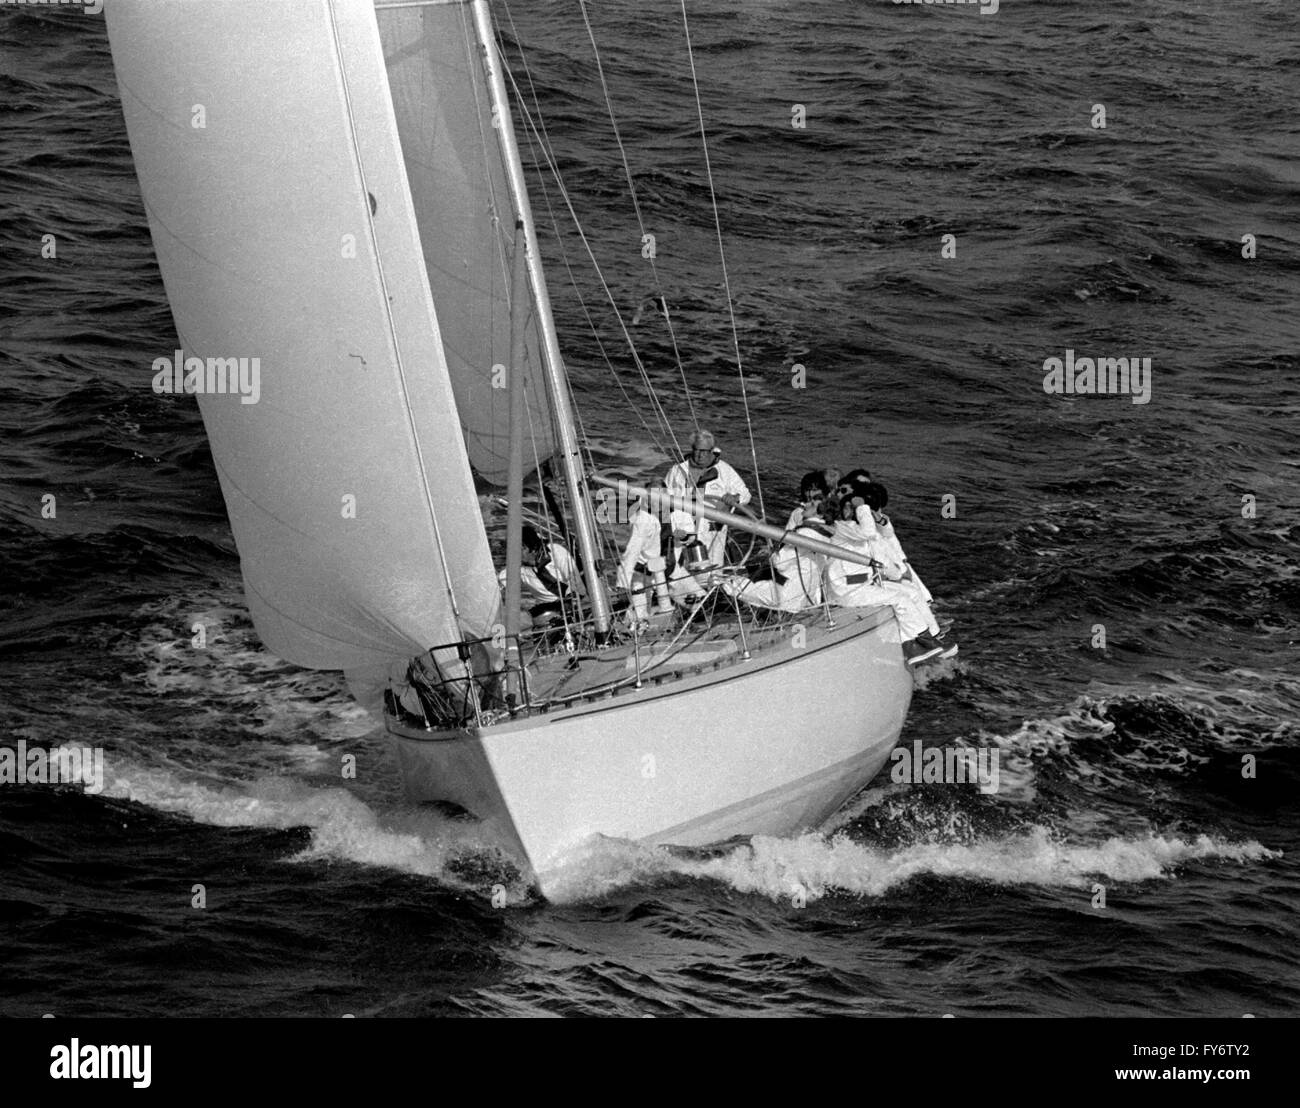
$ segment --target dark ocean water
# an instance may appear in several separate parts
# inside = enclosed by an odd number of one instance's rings
[[[0,785],[0,1013],[21,1015],[518,1014],[1289,1014],[1300,1001],[1300,570],[1300,9],[1290,0],[1004,0],[997,14],[853,0],[692,2],[692,31],[755,435],[769,507],[778,511],[803,468],[865,463],[890,486],[892,518],[963,643],[957,670],[918,692],[902,740],[997,747],[1001,790],[877,781],[819,834],[685,857],[611,843],[574,872],[564,903],[539,902],[485,851],[472,825],[405,808],[381,736],[332,676],[295,670],[261,651],[243,606],[236,555],[195,402],[152,393],[149,364],[176,346],[124,131],[102,16],[0,8],[0,743],[102,745],[106,790]],[[678,6],[605,0],[591,16],[694,399],[743,471],[749,454]],[[625,313],[655,294],[577,4],[548,0],[516,6],[510,54],[521,86],[531,76],[560,166],[614,296]],[[663,456],[604,365],[577,294],[598,314],[602,294],[571,231],[544,243],[558,321],[587,430],[605,460],[647,465]],[[1151,400],[1045,396],[1042,364],[1065,353],[1152,358]],[[653,310],[631,328],[675,423],[689,426],[668,334]],[[635,384],[607,311],[597,330],[629,387]],[[93,972],[68,974],[68,950],[97,950]],[[342,755],[357,755],[359,780],[340,782]],[[533,178],[539,223],[550,224],[539,176]],[[189,646],[197,621],[209,626],[207,650]],[[956,235],[957,258],[940,258],[941,235]]]

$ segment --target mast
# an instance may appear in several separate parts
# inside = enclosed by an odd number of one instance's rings
[[[484,63],[511,195],[525,236],[527,269],[543,341],[542,358],[550,390],[559,439],[559,458],[574,513],[580,559],[591,602],[596,633],[607,633],[612,623],[609,603],[598,568],[598,553],[586,485],[569,398],[567,377],[561,356],[537,244],[535,228],[526,189],[502,68],[497,54],[488,0],[472,0],[471,6]]]
[[[512,709],[518,701],[519,668],[522,663],[518,645],[520,628],[522,549],[523,443],[525,413],[524,398],[524,328],[526,317],[525,231],[522,221],[517,221],[512,275],[511,318],[511,348],[507,379],[510,397],[509,412],[509,447],[508,458],[505,622],[507,661],[507,699]]]

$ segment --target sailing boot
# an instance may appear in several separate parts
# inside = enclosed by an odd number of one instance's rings
[[[653,595],[655,602],[654,609],[656,614],[661,615],[670,614],[675,610],[669,595],[665,569],[665,559],[661,557],[653,559],[647,558],[647,565],[650,571]]]
[[[941,634],[937,635],[925,630],[917,636],[917,641],[927,647],[938,647],[940,652],[936,657],[941,660],[953,657],[958,653],[958,645],[955,640],[947,640]]]
[[[915,667],[936,659],[942,653],[942,647],[937,643],[928,646],[923,643],[921,636],[902,643],[902,647],[906,662],[909,667]]]

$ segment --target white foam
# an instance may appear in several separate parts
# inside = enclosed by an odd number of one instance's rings
[[[917,876],[1065,888],[1085,888],[1098,878],[1116,883],[1170,878],[1177,867],[1192,861],[1214,859],[1243,864],[1281,856],[1254,841],[1232,842],[1202,834],[1192,839],[1154,835],[1109,838],[1095,843],[1066,842],[1039,825],[1025,832],[962,843],[929,841],[889,849],[862,844],[841,833],[828,837],[812,833],[789,839],[760,837],[717,856],[699,859],[616,839],[595,837],[548,878],[550,899],[561,903],[594,899],[630,885],[681,877],[714,880],[742,893],[811,901],[835,892],[876,898]],[[105,784],[104,795],[191,817],[201,823],[223,827],[310,828],[310,845],[288,861],[340,860],[398,870],[485,895],[499,883],[511,905],[527,901],[529,892],[510,874],[499,847],[479,822],[446,818],[431,809],[377,810],[343,787],[316,788],[284,776],[260,780],[244,787],[200,782],[168,769],[117,763]],[[473,858],[480,880],[468,883],[455,868]]]
[[[346,788],[290,776],[335,766],[335,742],[367,734],[375,724],[334,679],[286,666],[259,649],[246,614],[221,598],[188,598],[150,607],[153,621],[136,648],[146,664],[143,682],[203,728],[189,757],[225,776],[259,774],[247,785],[159,762],[156,750],[135,761],[120,753],[107,759],[105,793],[220,827],[310,828],[310,844],[292,860],[332,859],[394,869],[485,894],[501,851],[481,824],[365,799]],[[636,883],[692,878],[721,882],[743,893],[812,900],[832,892],[879,897],[915,876],[1078,889],[1097,879],[1127,882],[1168,879],[1182,863],[1211,858],[1242,864],[1278,856],[1256,842],[1233,843],[1203,835],[1188,839],[1134,833],[1104,838],[1107,821],[1079,822],[1071,818],[1072,842],[1041,827],[1013,835],[972,837],[969,826],[931,827],[926,841],[898,847],[871,847],[838,832],[787,839],[762,838],[710,858],[692,858],[619,840],[596,839],[548,885],[553,900],[588,900]],[[994,746],[1002,753],[999,804],[1033,799],[1036,763],[1050,757],[1074,776],[1121,779],[1129,760],[1177,768],[1188,761],[1182,750],[1144,746],[1138,754],[1116,755],[1113,765],[1087,765],[1070,755],[1073,740],[1107,738],[1115,725],[1102,717],[1101,703],[1085,698],[1056,718],[1028,721],[1005,736],[980,732],[972,744]],[[896,786],[864,792],[826,830],[844,827],[872,804],[896,799]],[[226,739],[230,717],[261,737],[232,751]],[[206,647],[196,649],[184,635],[196,621],[207,628]],[[506,878],[507,903],[527,901],[527,890]],[[480,879],[471,885],[461,875],[468,859]],[[1243,690],[1254,684],[1255,675],[1242,671]],[[944,812],[946,822],[962,821],[961,813]],[[223,741],[208,743],[208,724]]]
[[[311,840],[307,848],[287,861],[338,860],[392,869],[438,879],[440,883],[486,893],[490,892],[457,876],[455,865],[473,857],[481,874],[501,873],[500,882],[486,881],[504,886],[509,904],[528,900],[528,890],[515,881],[496,844],[478,822],[448,818],[429,808],[379,811],[342,787],[314,787],[287,777],[264,778],[243,786],[206,783],[167,769],[117,762],[102,795],[135,801],[157,810],[185,815],[201,823],[221,827],[310,828]]]
[[[1191,861],[1216,858],[1241,864],[1281,856],[1254,841],[1234,843],[1204,835],[1189,840],[1165,836],[1113,837],[1094,844],[1062,842],[1041,826],[1024,833],[994,837],[968,844],[925,842],[892,849],[872,847],[839,834],[829,838],[813,833],[790,839],[760,837],[720,856],[701,860],[677,857],[666,850],[604,840],[589,845],[586,856],[551,877],[550,898],[559,901],[592,899],[621,886],[674,875],[715,880],[743,893],[764,895],[772,899],[809,902],[834,892],[877,898],[916,876],[1065,888],[1088,888],[1097,877],[1112,882],[1135,882],[1169,878],[1177,867]]]

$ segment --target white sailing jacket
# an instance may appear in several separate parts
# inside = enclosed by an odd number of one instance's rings
[[[784,543],[772,557],[772,566],[786,581],[779,586],[777,606],[788,611],[796,611],[820,605],[823,599],[823,583],[829,560],[826,556],[799,549]],[[793,533],[804,538],[829,541],[826,531],[807,522],[797,527]]]
[[[872,513],[870,509],[866,509],[874,526],[874,535],[872,539],[873,557],[882,564],[882,576],[889,580],[900,580],[908,574],[908,567],[906,557],[896,536],[892,523],[886,515]]]
[[[548,543],[550,558],[542,569],[556,581],[581,596],[585,594],[585,588],[580,571],[572,556],[561,543]],[[525,606],[551,602],[559,599],[533,567],[526,563],[521,566],[521,599]],[[507,569],[503,568],[498,571],[498,581],[503,591],[506,586]]]
[[[827,597],[833,603],[847,607],[892,606],[895,611],[902,639],[907,642],[923,631],[938,629],[913,582],[888,580],[889,571],[904,568],[896,559],[893,546],[883,535],[869,507],[862,505],[856,509],[857,522],[838,521],[835,528],[835,542],[881,562],[885,575],[882,579],[868,567],[838,559],[831,559],[827,571]]]
[[[890,559],[896,563],[899,568],[897,573],[887,569],[884,575],[891,579],[901,579],[915,586],[924,601],[928,604],[933,598],[908,560],[905,552],[895,534],[892,523],[887,516],[882,513],[876,517],[877,528],[890,553]]]
[[[823,599],[823,580],[828,559],[824,556],[799,549],[789,544],[784,544],[772,555],[771,566],[784,580],[768,579],[759,581],[735,580],[725,581],[723,587],[728,593],[750,604],[790,612],[796,612],[819,606]],[[804,538],[828,541],[827,531],[806,523],[792,532]]]
[[[867,566],[836,558],[829,560],[827,568],[827,590],[829,599],[835,603],[847,606],[859,606],[862,602],[853,598],[860,586],[877,583],[878,574]],[[835,521],[832,541],[853,551],[880,561],[876,548],[880,538],[871,510],[863,504],[856,509],[856,522],[844,520]]]
[[[684,532],[694,536],[705,545],[714,564],[722,564],[722,554],[725,548],[726,527],[681,511],[672,511],[670,521],[674,532]],[[707,482],[698,492],[704,496],[718,498],[728,495],[736,495],[740,504],[748,504],[752,496],[746,484],[733,467],[723,460],[716,460],[710,468],[717,469],[717,477]],[[684,460],[671,468],[665,478],[666,490],[673,495],[688,495],[697,491],[690,475],[690,463]]]

